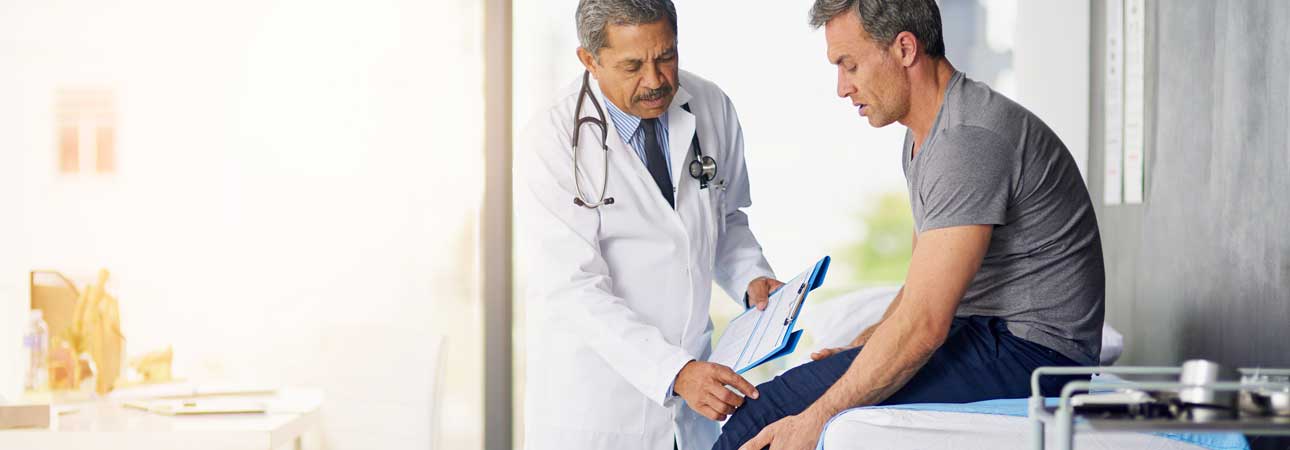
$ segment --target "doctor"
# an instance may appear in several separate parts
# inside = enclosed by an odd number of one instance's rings
[[[587,71],[557,93],[555,103],[536,117],[516,147],[519,184],[516,206],[528,249],[526,306],[529,326],[525,440],[527,449],[708,449],[718,434],[717,423],[758,393],[750,383],[726,367],[706,362],[713,328],[708,314],[713,280],[745,307],[764,307],[769,290],[779,286],[741,209],[751,204],[740,126],[730,99],[711,82],[678,69],[675,7],[670,0],[582,0],[577,8],[578,58]]]

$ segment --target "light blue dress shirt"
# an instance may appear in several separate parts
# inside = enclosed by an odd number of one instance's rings
[[[613,122],[618,133],[623,142],[633,148],[635,152],[642,162],[648,166],[644,141],[644,132],[641,128],[642,119],[622,111],[611,102],[604,102],[610,118]],[[663,160],[667,162],[668,175],[671,180],[672,173],[669,143],[668,113],[666,112],[657,119],[656,131],[659,147],[663,153]]]

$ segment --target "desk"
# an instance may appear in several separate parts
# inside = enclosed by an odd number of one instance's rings
[[[292,390],[289,399],[280,395],[263,397],[269,405],[269,412],[261,414],[166,416],[121,406],[118,402],[106,398],[84,403],[54,405],[55,410],[74,408],[73,412],[63,413],[54,418],[50,429],[21,429],[0,431],[0,449],[61,450],[103,449],[108,450],[305,450],[315,445],[319,419],[322,394],[315,390]]]

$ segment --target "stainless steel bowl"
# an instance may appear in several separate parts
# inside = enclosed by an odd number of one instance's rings
[[[1248,369],[1242,371],[1242,384],[1249,384],[1250,387],[1242,390],[1239,395],[1239,409],[1242,416],[1259,417],[1273,417],[1278,422],[1290,422],[1290,374],[1283,370]]]
[[[1268,390],[1257,389],[1253,390],[1240,391],[1240,410],[1243,415],[1259,417],[1273,417],[1290,419],[1290,391],[1278,390]]]

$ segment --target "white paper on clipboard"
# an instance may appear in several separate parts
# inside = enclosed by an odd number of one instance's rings
[[[732,368],[737,373],[742,373],[763,363],[792,352],[795,348],[800,332],[794,332],[797,317],[810,291],[821,284],[830,260],[826,256],[809,269],[790,280],[770,295],[767,307],[764,311],[751,308],[733,319],[727,327],[714,349],[709,361]]]

